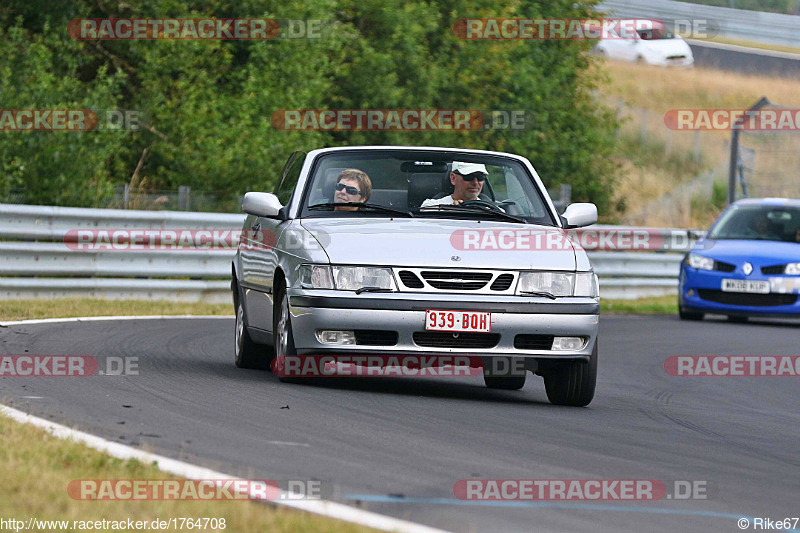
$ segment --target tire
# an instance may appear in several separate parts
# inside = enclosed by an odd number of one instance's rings
[[[239,297],[235,298],[236,308],[235,347],[235,365],[240,368],[254,369],[259,368],[264,368],[266,362],[264,356],[267,348],[254,342],[251,338],[247,330],[246,318],[240,293]]]
[[[277,295],[275,302],[279,302],[274,314],[273,341],[274,339],[275,356],[271,364],[271,368],[274,374],[283,382],[297,382],[299,378],[290,378],[285,375],[286,361],[286,356],[293,356],[297,355],[296,349],[294,343],[289,310],[288,295],[285,289],[281,288]]]
[[[547,396],[550,402],[555,405],[574,406],[586,406],[592,401],[596,386],[598,351],[598,341],[596,340],[589,362],[579,361],[564,362],[543,375]]]
[[[704,313],[692,312],[688,312],[683,310],[679,308],[679,318],[683,320],[687,320],[698,321],[704,319]]]

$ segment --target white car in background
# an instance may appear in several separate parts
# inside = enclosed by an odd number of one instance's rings
[[[689,67],[694,64],[694,58],[690,47],[682,37],[673,33],[660,21],[653,21],[653,29],[643,29],[637,30],[629,35],[620,35],[612,29],[608,30],[609,36],[600,40],[594,49],[597,53],[609,58],[652,65]],[[631,20],[623,22],[633,25],[636,21]]]

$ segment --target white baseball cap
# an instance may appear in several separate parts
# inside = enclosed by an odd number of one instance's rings
[[[452,165],[452,172],[457,172],[460,174],[465,176],[474,173],[479,172],[484,174],[488,176],[488,172],[484,164],[468,163],[464,162],[454,161]]]

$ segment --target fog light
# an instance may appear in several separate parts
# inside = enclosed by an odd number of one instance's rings
[[[569,351],[573,351],[580,350],[584,345],[584,339],[581,337],[555,337],[552,346],[552,350]]]
[[[690,297],[691,297],[695,296],[695,292],[694,289],[689,289],[686,291],[686,295]]]
[[[338,345],[356,345],[354,331],[324,330],[316,330],[316,336],[319,342],[323,344]]]

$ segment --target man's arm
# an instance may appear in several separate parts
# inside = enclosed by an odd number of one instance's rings
[[[436,199],[428,199],[424,200],[420,207],[421,208],[434,206],[439,205],[453,204],[454,202],[451,194],[442,198]]]

